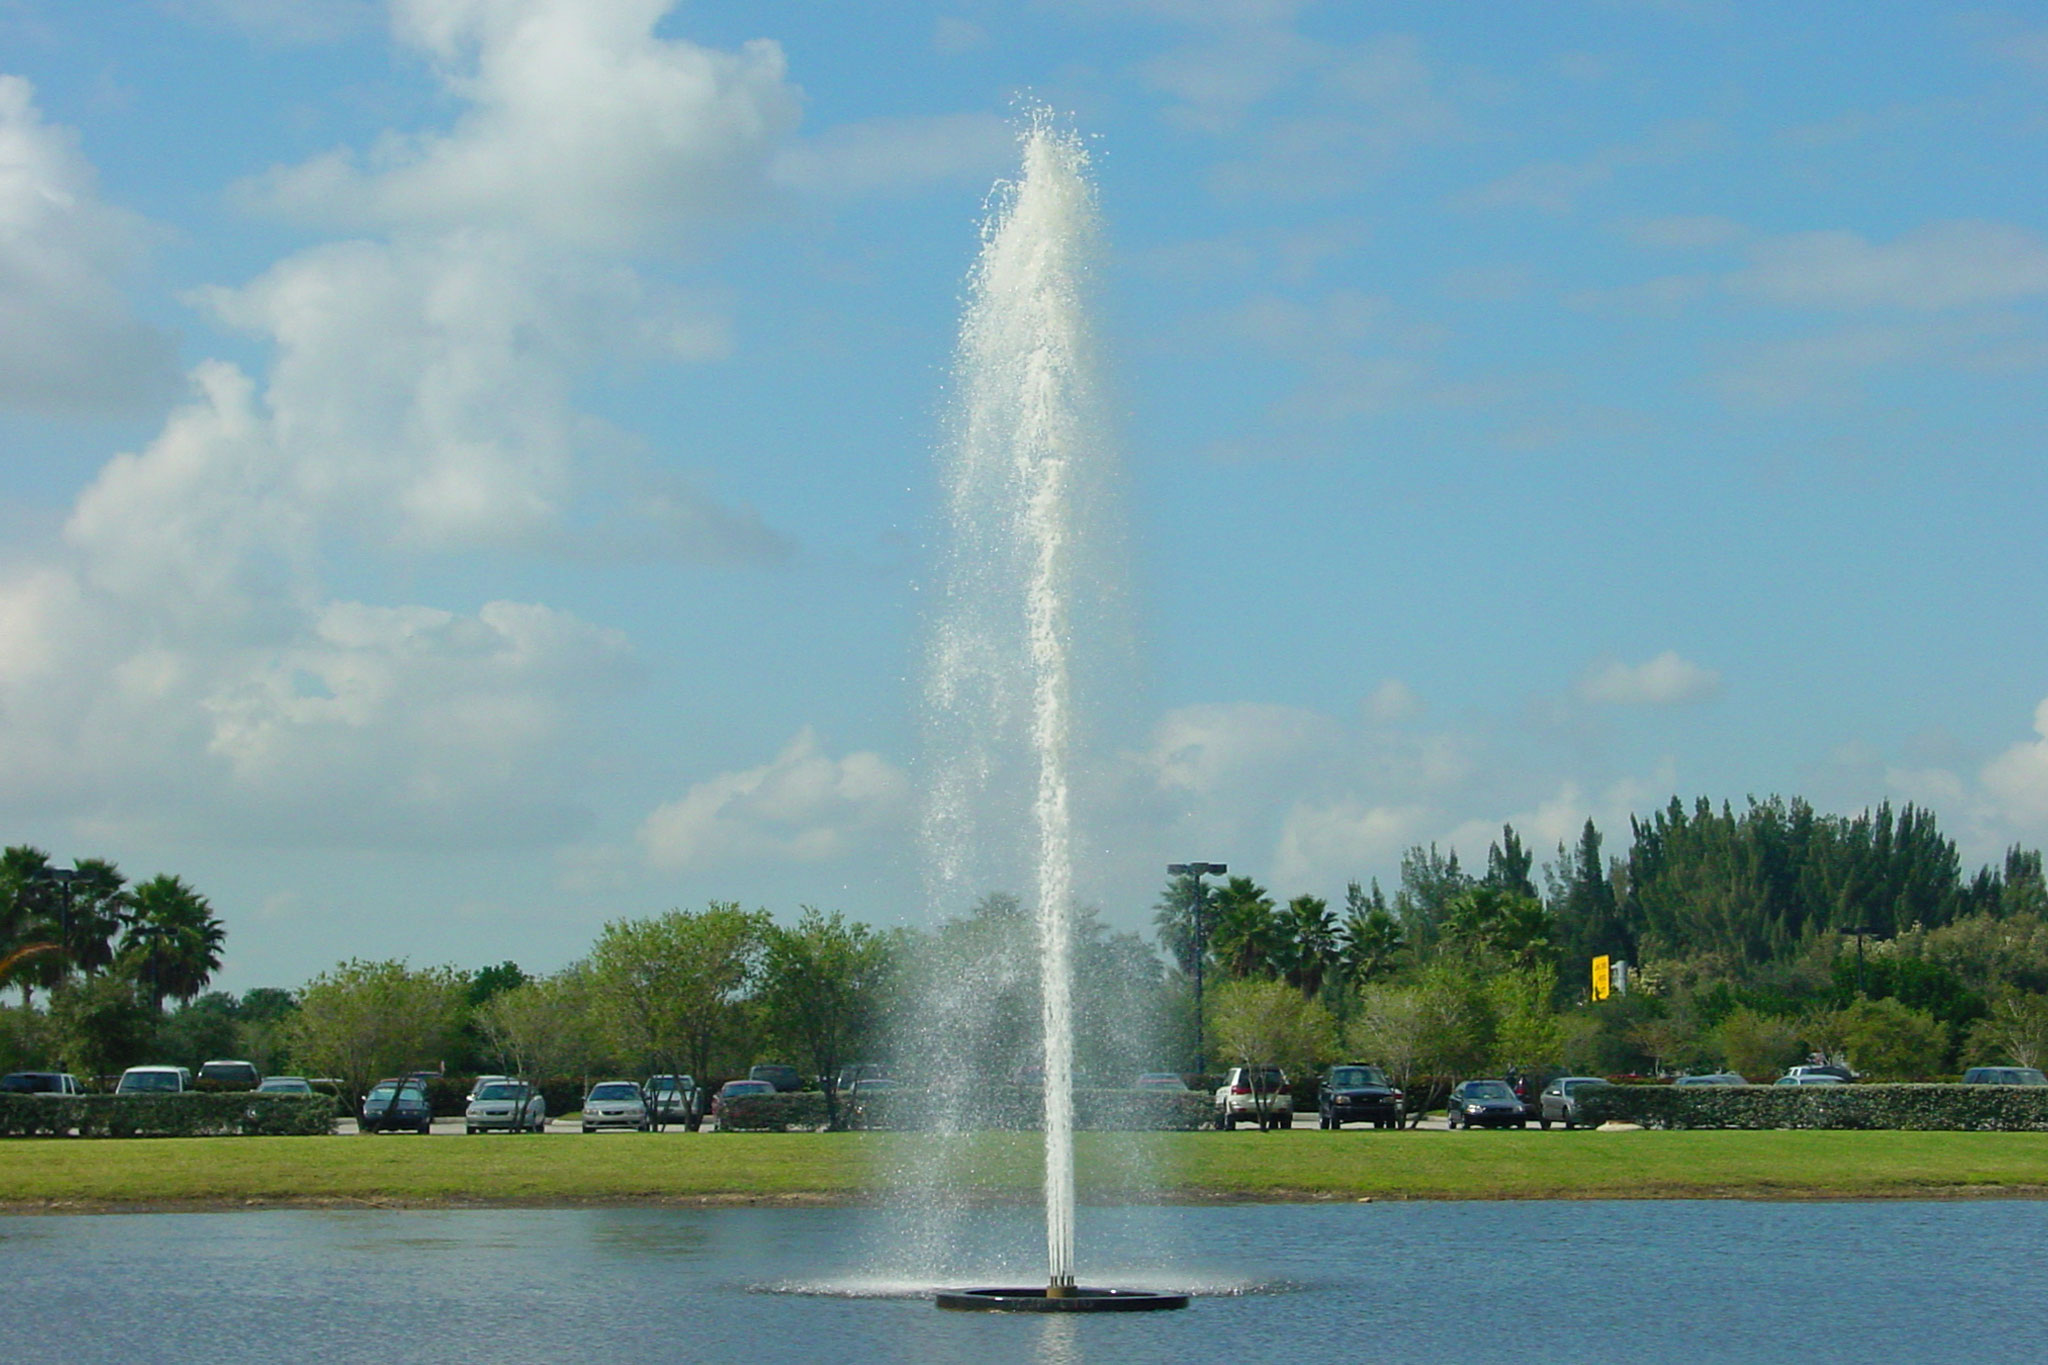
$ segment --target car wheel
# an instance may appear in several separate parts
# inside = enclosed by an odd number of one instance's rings
[[[1236,1124],[1236,1115],[1226,1110],[1219,1120],[1219,1127],[1224,1131],[1234,1131]]]
[[[585,1134],[592,1134],[595,1130],[593,1125],[587,1123],[582,1125],[582,1132]]]
[[[1447,1129],[1454,1130],[1458,1127],[1457,1116],[1455,1110],[1447,1111],[1446,1120],[1446,1125]]]
[[[478,1131],[476,1127],[472,1125],[465,1125],[465,1134],[471,1136],[476,1135]]]
[[[1547,1118],[1543,1118],[1539,1120],[1539,1126],[1541,1130],[1548,1131],[1551,1126],[1551,1120]]]

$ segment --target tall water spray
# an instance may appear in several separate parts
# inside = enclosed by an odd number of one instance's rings
[[[996,850],[1023,834],[1022,860],[1034,885],[1044,1101],[1044,1180],[1049,1294],[1074,1286],[1073,1035],[1072,909],[1075,887],[1072,823],[1073,647],[1077,558],[1085,549],[1084,506],[1105,455],[1081,285],[1094,238],[1094,202],[1080,141],[1041,115],[1024,132],[1022,176],[998,192],[971,281],[956,361],[954,425],[943,468],[949,537],[942,602],[935,628],[928,697],[934,732],[925,836],[933,897],[942,904],[1006,861]]]

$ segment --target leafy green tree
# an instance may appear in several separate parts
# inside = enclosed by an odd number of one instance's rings
[[[795,926],[766,925],[760,969],[759,1002],[771,1034],[817,1074],[825,1091],[829,1124],[838,1123],[836,1080],[843,1063],[854,1061],[871,1045],[880,1022],[893,965],[888,941],[862,924],[848,922],[839,912],[825,914],[805,906]]]
[[[1968,1058],[1975,1064],[2006,1064],[2038,1068],[2048,1064],[2048,996],[2015,992],[2001,996],[1992,1002],[1986,1017],[1976,1022],[1969,1031]]]
[[[1882,1080],[1919,1080],[1941,1072],[1951,1044],[1948,1026],[1924,1011],[1915,1010],[1894,999],[1858,999],[1837,1014],[1832,1022],[1834,1033],[1851,1066],[1863,1074]]]
[[[736,902],[713,902],[702,912],[674,910],[650,919],[612,921],[604,926],[589,958],[596,1016],[607,1039],[625,1061],[660,1071],[709,1077],[720,1047],[737,1040],[757,977],[766,932],[772,921],[765,911],[743,911]]]
[[[199,996],[164,1016],[156,1030],[153,1052],[158,1060],[196,1070],[206,1061],[223,1058],[239,1058],[239,1004],[235,997],[225,992],[210,992]]]
[[[542,1081],[582,1075],[599,1051],[592,1032],[592,984],[590,970],[579,962],[551,976],[526,981],[491,995],[476,1011],[477,1027],[489,1053],[508,1074]]]
[[[1401,863],[1401,882],[1396,894],[1394,908],[1410,944],[1419,951],[1427,951],[1437,944],[1451,902],[1473,884],[1462,870],[1455,850],[1441,855],[1433,842],[1427,849],[1415,845],[1404,852]]]
[[[1618,899],[1602,852],[1602,837],[1592,820],[1587,819],[1575,848],[1559,844],[1557,862],[1546,870],[1549,909],[1556,921],[1562,968],[1568,980],[1586,981],[1584,973],[1596,955],[1635,961],[1636,950],[1621,916]]]
[[[162,874],[136,886],[129,895],[129,917],[119,952],[138,982],[142,984],[154,1008],[161,1009],[165,997],[187,1002],[199,994],[220,966],[226,931],[205,898],[175,875]]]
[[[1565,1036],[1563,1025],[1552,1004],[1556,986],[1556,971],[1550,965],[1540,963],[1496,973],[1486,983],[1487,1000],[1495,1022],[1492,1060],[1498,1070],[1517,1069],[1528,1073],[1557,1066],[1563,1059]]]
[[[1340,931],[1339,968],[1345,982],[1356,989],[1393,971],[1406,952],[1407,942],[1401,923],[1392,913],[1375,878],[1368,895],[1355,880],[1347,885],[1346,912]]]
[[[479,969],[471,975],[468,991],[468,1004],[473,1008],[481,1005],[498,993],[526,984],[530,979],[517,963],[508,960],[499,964]]]
[[[1279,1065],[1297,1087],[1309,1083],[1319,1063],[1333,1055],[1336,1038],[1335,1017],[1318,1001],[1308,999],[1297,989],[1282,981],[1243,979],[1227,982],[1215,992],[1210,1029],[1220,1058],[1238,1066]]]
[[[112,1077],[128,1067],[146,1062],[158,1020],[157,1011],[149,1005],[133,980],[115,971],[67,981],[51,992],[50,1022],[66,1068],[85,1078]]]
[[[1504,824],[1502,840],[1489,846],[1487,871],[1483,880],[1484,884],[1510,894],[1528,899],[1537,899],[1537,890],[1530,875],[1533,863],[1533,854],[1526,849],[1512,825]]]
[[[1728,1068],[1754,1081],[1768,1081],[1799,1060],[1805,1051],[1801,1029],[1795,1021],[1788,1018],[1763,1014],[1747,1006],[1738,1006],[1725,1017],[1714,1031],[1714,1040]]]
[[[467,974],[448,966],[413,969],[401,960],[367,961],[351,959],[313,978],[301,992],[299,1011],[292,1024],[293,1053],[310,1074],[339,1077],[354,1102],[379,1077],[436,1067],[458,1040],[468,988]]]

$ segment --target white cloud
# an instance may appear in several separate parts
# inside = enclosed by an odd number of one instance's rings
[[[1368,722],[1383,725],[1399,723],[1419,718],[1426,708],[1422,699],[1411,687],[1397,679],[1387,679],[1365,698],[1362,707]]]
[[[2039,738],[2012,746],[1985,765],[1981,775],[1983,784],[2006,821],[2039,837],[2041,832],[2048,829],[2048,698],[2037,706],[2034,716],[2034,728]]]
[[[1622,173],[1635,167],[1665,165],[1694,159],[1717,144],[1721,136],[1717,125],[1705,120],[1685,120],[1656,127],[1635,140],[1606,147],[1579,162],[1555,161],[1530,164],[1494,181],[1471,190],[1458,198],[1461,204],[1482,209],[1525,208],[1555,215],[1572,213],[1585,193],[1609,185]]]
[[[1691,662],[1668,650],[1636,666],[1617,660],[1593,668],[1579,681],[1578,694],[1589,702],[1626,706],[1673,706],[1707,699],[1719,693],[1721,674]]]
[[[2014,225],[1973,221],[1926,224],[1889,243],[1875,243],[1847,230],[1815,232],[1762,242],[1752,249],[1752,265],[1729,278],[1732,289],[1787,306],[1848,309],[1885,308],[1931,311],[2005,304],[2048,293],[2048,245],[2032,232]]]
[[[433,58],[449,90],[468,105],[452,130],[443,133],[389,134],[366,156],[343,148],[244,186],[245,195],[280,211],[321,221],[397,226],[512,225],[559,242],[589,246],[676,245],[706,223],[752,213],[768,201],[767,167],[777,146],[798,124],[799,104],[778,45],[759,39],[729,53],[658,37],[652,31],[674,0],[616,0],[596,6],[577,0],[400,0],[394,16],[398,37]]]
[[[72,131],[43,122],[29,81],[0,74],[0,405],[57,413],[130,414],[152,408],[172,391],[175,350],[169,338],[133,317],[117,282],[140,258],[145,233],[140,220],[99,200],[94,170],[79,151]]]
[[[814,733],[806,727],[772,762],[752,769],[723,774],[692,786],[681,798],[658,807],[642,823],[639,834],[645,858],[653,866],[668,870],[765,860],[823,861],[853,852],[865,835],[896,827],[908,813],[910,790],[907,775],[873,752],[857,752],[835,760],[825,753]]]

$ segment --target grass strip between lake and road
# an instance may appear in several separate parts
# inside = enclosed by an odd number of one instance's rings
[[[1022,1203],[1038,1199],[1042,1151],[1036,1134],[990,1133],[951,1138],[917,1133],[316,1137],[95,1140],[17,1139],[0,1143],[0,1208],[16,1212],[217,1208],[281,1205],[448,1206],[630,1202],[847,1204],[886,1199],[897,1172],[923,1170],[971,1202]],[[1297,1132],[1081,1134],[1078,1155],[1081,1195],[1093,1203],[1374,1199],[2048,1197],[2048,1133],[1768,1131],[1531,1133]]]

